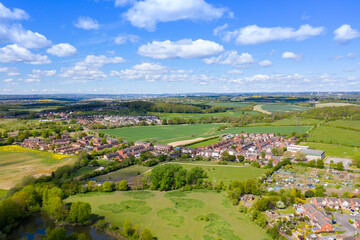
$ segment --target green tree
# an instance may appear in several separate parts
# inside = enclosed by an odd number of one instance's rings
[[[288,151],[286,151],[285,153],[284,151],[283,158],[286,159],[290,160],[292,157],[292,153]]]
[[[115,188],[115,184],[112,182],[105,181],[102,185],[101,187],[101,191],[104,192],[110,192],[114,190]]]
[[[311,198],[315,196],[315,195],[314,191],[309,189],[310,190],[305,191],[305,194],[304,194],[306,198]]]
[[[316,163],[318,169],[319,168],[321,169],[324,168],[324,161],[322,159],[318,159]]]
[[[128,184],[127,180],[123,180],[121,181],[116,185],[117,189],[117,190],[122,191],[128,191],[130,188]]]
[[[305,161],[306,159],[306,154],[302,152],[299,151],[295,153],[294,160],[297,161]]]
[[[153,240],[153,236],[150,230],[146,229],[145,229],[141,232],[140,239],[141,240]]]
[[[88,224],[89,222],[90,217],[91,213],[91,207],[89,203],[81,202],[82,201],[79,201],[72,203],[69,213],[68,218],[70,222],[81,224]]]
[[[131,237],[134,233],[133,225],[132,224],[129,220],[125,220],[123,226],[123,230],[125,235],[129,237]]]
[[[106,138],[102,138],[101,141],[102,144],[106,144],[107,142]]]
[[[339,161],[341,162],[336,163],[336,165],[335,169],[341,171],[345,170],[344,169],[343,162]]]

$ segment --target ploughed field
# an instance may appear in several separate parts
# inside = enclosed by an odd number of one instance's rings
[[[22,177],[29,175],[33,175],[37,177],[41,176],[43,174],[49,174],[54,171],[59,167],[68,164],[74,163],[75,159],[73,156],[56,154],[50,153],[43,151],[34,150],[25,148],[15,145],[6,146],[0,147],[0,189],[8,189],[14,186],[19,183]]]
[[[153,234],[161,240],[175,239],[176,240],[184,239],[189,240],[215,240],[219,238],[231,240],[236,240],[271,239],[266,234],[264,230],[251,221],[248,217],[240,213],[237,207],[232,206],[224,192],[217,193],[214,191],[200,190],[188,192],[172,191],[167,192],[151,191],[137,191],[102,193],[96,192],[92,193],[80,194],[69,197],[66,201],[70,202],[81,201],[90,203],[93,213],[104,216],[106,221],[121,227],[126,219],[142,228],[150,229]]]

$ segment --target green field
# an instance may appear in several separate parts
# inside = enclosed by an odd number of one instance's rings
[[[5,195],[7,195],[5,194],[9,191],[8,190],[0,189],[0,198],[4,196]]]
[[[270,126],[248,127],[238,127],[230,128],[220,131],[216,129],[224,124],[192,124],[190,125],[176,125],[144,126],[102,130],[100,131],[115,137],[123,137],[129,141],[157,141],[158,143],[165,144],[177,141],[199,138],[205,138],[227,133],[240,134],[241,132],[254,133],[266,133],[287,134],[295,131],[301,133],[307,132],[312,127],[306,126]]]
[[[300,144],[302,145],[309,146],[311,149],[324,150],[327,157],[338,157],[355,159],[356,158],[360,158],[360,148],[355,147],[351,147],[333,144],[321,143],[308,142],[304,142]]]
[[[175,239],[198,240],[223,239],[236,240],[271,239],[266,234],[264,230],[251,221],[248,217],[240,213],[237,208],[232,206],[224,193],[217,193],[213,191],[204,191],[181,192],[177,191],[166,192],[150,191],[137,191],[105,193],[94,193],[80,194],[70,197],[65,201],[69,202],[82,201],[91,203],[92,212],[101,216],[105,216],[105,220],[109,222],[113,225],[122,226],[126,219],[142,228],[150,229],[153,234],[161,240]]]
[[[127,140],[132,141],[156,141],[163,144],[178,141],[197,138],[200,137],[208,137],[220,132],[216,131],[218,127],[224,124],[193,124],[191,125],[176,125],[146,126],[134,127],[100,130],[107,134],[111,135],[115,137],[123,137]]]
[[[183,168],[188,169],[198,166],[202,168],[206,171],[209,180],[210,180],[214,183],[218,183],[222,181],[227,185],[233,180],[244,181],[250,178],[257,178],[261,176],[268,170],[264,169],[248,166],[240,165],[241,164],[225,165],[218,165],[213,162],[205,162],[202,161],[198,162],[172,162],[175,164],[180,164]]]
[[[199,119],[203,117],[220,117],[224,116],[233,117],[238,117],[242,115],[251,115],[258,114],[258,112],[252,111],[225,111],[227,112],[209,113],[152,113],[150,114],[158,116],[161,119],[180,118],[190,119]]]
[[[0,189],[8,189],[12,187],[21,180],[22,176],[30,175],[39,176],[43,174],[49,174],[57,168],[63,165],[68,164],[72,164],[75,160],[74,156],[55,154],[47,152],[28,149],[15,145],[11,145],[7,146],[0,147]]]
[[[262,104],[262,109],[269,112],[280,112],[297,111],[305,111],[311,109],[310,107],[306,107],[294,105],[290,105],[284,104],[283,105],[279,104]]]
[[[201,146],[206,146],[214,144],[219,142],[222,140],[218,137],[214,138],[213,138],[202,141],[196,142],[192,144],[188,145],[186,145],[186,147],[193,148],[195,148]]]
[[[138,176],[138,173],[142,174],[147,171],[151,169],[151,167],[147,167],[140,165],[134,165],[122,169],[116,170],[118,171],[111,172],[107,174],[96,177],[95,178],[96,181],[110,181],[108,180],[115,181],[120,181],[124,179],[127,179]]]
[[[236,108],[250,106],[250,104],[245,102],[210,102],[212,103],[207,103],[207,105],[215,106],[219,106],[232,108]]]
[[[249,126],[260,126],[264,125],[275,126],[313,126],[313,125],[321,123],[321,121],[316,119],[281,119],[283,120],[279,120],[269,123],[257,123],[247,125]]]
[[[339,127],[350,128],[360,130],[360,120],[335,120],[337,121],[333,121],[326,123],[326,125]]]
[[[312,132],[310,138],[308,139],[309,141],[320,142],[336,144],[360,147],[360,132],[351,130],[333,127],[327,126],[319,126]]]

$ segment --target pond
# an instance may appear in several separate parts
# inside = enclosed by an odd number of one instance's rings
[[[7,236],[7,239],[12,240],[26,239],[27,240],[37,240],[46,234],[46,228],[50,227],[52,229],[56,227],[56,225],[53,220],[50,219],[47,215],[41,214],[34,214],[28,218],[15,230]],[[117,239],[107,234],[103,231],[99,230],[89,226],[78,226],[66,225],[61,227],[66,229],[68,234],[75,233],[85,233],[87,239],[100,240],[115,240]]]

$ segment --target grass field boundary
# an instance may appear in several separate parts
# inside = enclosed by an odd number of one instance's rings
[[[217,138],[222,134],[218,134],[220,135],[214,136],[207,138],[194,142],[184,145],[184,147],[185,147],[196,144],[207,141],[213,139]]]

